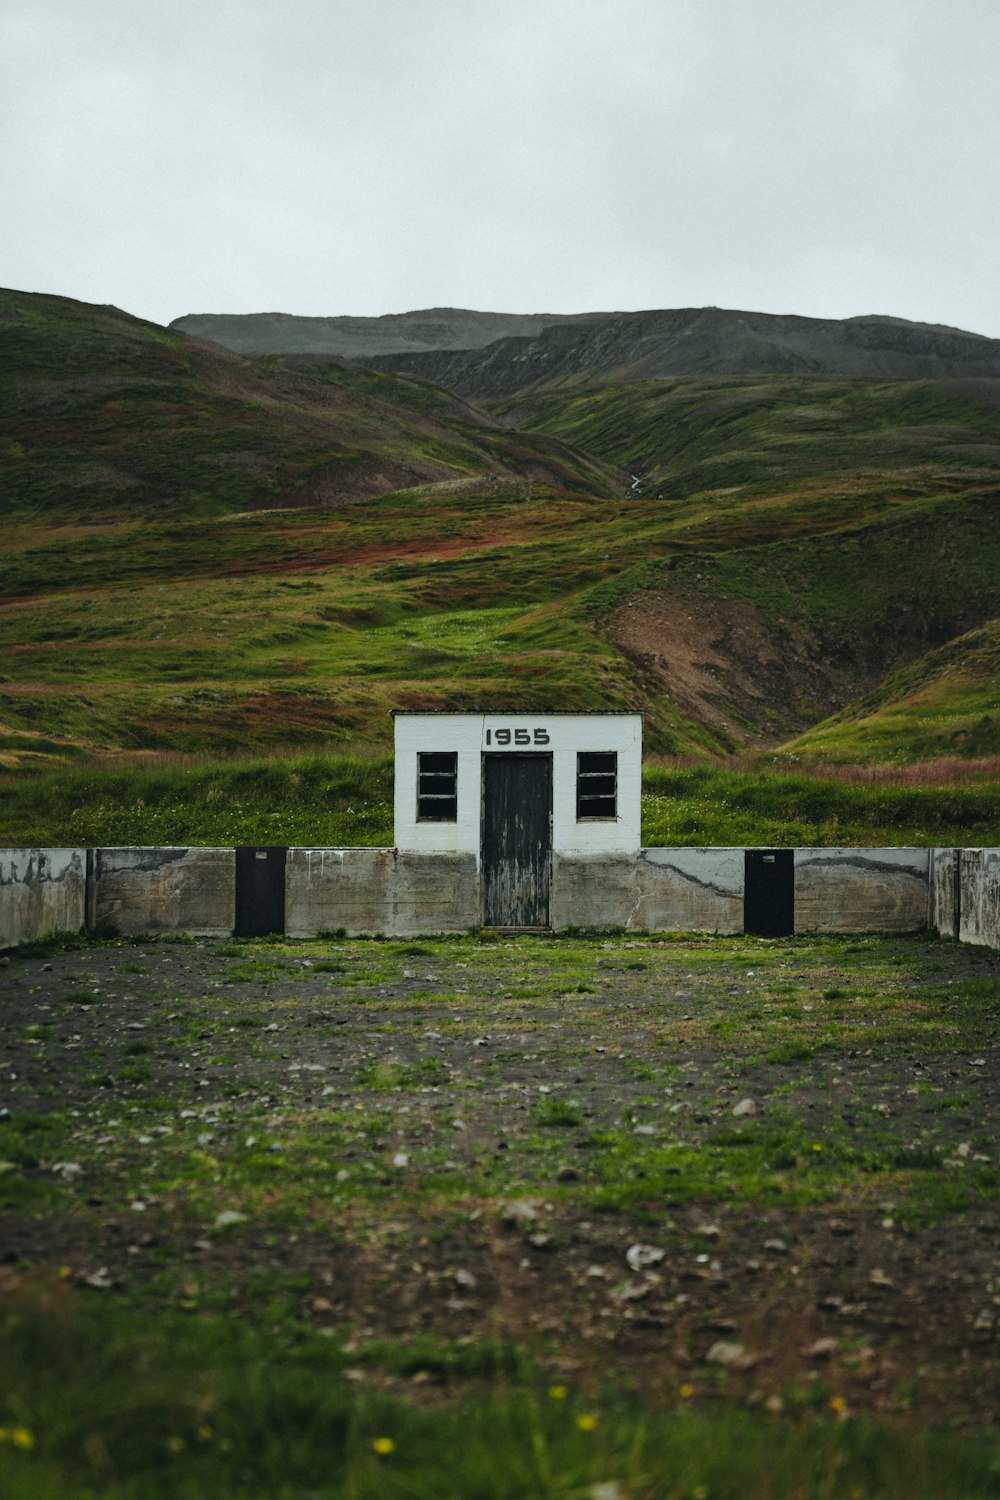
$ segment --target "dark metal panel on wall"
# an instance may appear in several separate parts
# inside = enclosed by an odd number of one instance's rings
[[[744,931],[755,935],[771,937],[791,935],[794,931],[794,851],[790,849],[767,850],[749,849],[745,851],[744,911]]]
[[[256,937],[285,932],[285,876],[286,848],[281,846],[245,846],[236,848],[235,909],[235,936]]]
[[[511,928],[547,928],[550,924],[549,909],[552,855],[552,756],[545,753],[488,753],[483,756],[482,863],[484,926]]]

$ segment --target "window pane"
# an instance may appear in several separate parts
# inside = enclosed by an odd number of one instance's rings
[[[578,756],[578,772],[583,775],[604,772],[615,774],[617,770],[617,752],[581,752]]]
[[[578,801],[578,819],[589,818],[616,818],[616,797],[590,797],[581,795]]]
[[[601,774],[581,777],[579,783],[579,795],[584,796],[598,796],[614,798],[616,791],[616,779],[614,775]]]
[[[421,773],[420,780],[420,791],[421,795],[433,793],[453,795],[455,790],[455,778],[454,774],[439,773]]]
[[[418,759],[420,772],[445,772],[455,776],[457,757],[456,752],[419,752]]]
[[[453,797],[432,799],[427,799],[420,797],[418,801],[418,807],[417,816],[419,821],[453,822],[457,821],[457,799]]]

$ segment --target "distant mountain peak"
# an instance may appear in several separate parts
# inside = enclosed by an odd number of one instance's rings
[[[228,314],[191,314],[174,320],[169,327],[246,355],[303,355],[358,359],[386,355],[480,348],[504,337],[533,337],[551,325],[592,321],[608,315],[515,314],[438,307],[373,317],[345,315],[317,317],[278,313]]]
[[[433,381],[465,397],[505,397],[544,378],[644,379],[694,375],[812,374],[881,379],[1000,377],[1000,341],[961,329],[872,312],[840,320],[709,307],[571,314],[511,314],[442,307],[371,317],[304,317],[290,314],[192,315],[175,320],[170,327],[248,355],[297,355],[317,359],[345,358]]]

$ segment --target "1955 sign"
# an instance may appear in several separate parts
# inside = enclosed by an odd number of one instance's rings
[[[513,729],[505,727],[487,728],[485,732],[485,744],[503,747],[514,745],[520,747],[533,745],[543,746],[551,743],[548,731],[543,728],[534,728],[530,730],[523,728]]]

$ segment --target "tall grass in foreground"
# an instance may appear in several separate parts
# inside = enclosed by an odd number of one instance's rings
[[[383,749],[350,754],[292,754],[216,759],[205,756],[159,756],[97,763],[40,774],[11,774],[0,778],[0,843],[11,846],[222,845],[389,846],[393,839],[393,765]],[[1000,845],[1000,759],[938,767],[786,767],[748,759],[720,762],[651,761],[643,770],[642,839],[645,846],[726,845]]]
[[[32,1292],[8,1294],[0,1310],[5,1357],[0,1370],[0,1490],[8,1500],[167,1500],[223,1500],[229,1496],[436,1500],[783,1500],[942,1500],[1000,1496],[1000,1445],[990,1435],[898,1431],[851,1419],[838,1395],[817,1384],[792,1419],[708,1406],[686,1386],[679,1389],[674,1411],[646,1411],[634,1397],[549,1384],[538,1368],[512,1351],[472,1349],[446,1360],[381,1349],[382,1372],[357,1351],[306,1330],[274,1336],[226,1318],[149,1318],[106,1299],[84,1302],[63,1287],[40,1284]],[[377,1391],[378,1376],[394,1365],[396,1373],[425,1371],[435,1395],[421,1404]]]

